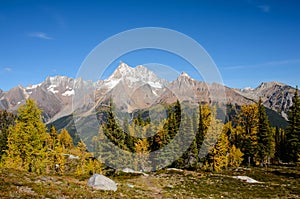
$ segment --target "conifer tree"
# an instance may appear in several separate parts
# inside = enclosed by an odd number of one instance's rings
[[[239,134],[238,146],[244,154],[244,160],[248,165],[253,164],[255,164],[255,159],[257,155],[257,135],[258,113],[258,109],[256,104],[251,104],[249,105],[244,105],[241,107],[241,111],[238,116],[238,123],[240,127],[241,128],[237,127],[237,130],[239,130],[242,132],[236,132],[238,136]]]
[[[99,133],[99,141],[97,153],[100,157],[101,161],[107,163],[105,164],[110,165],[113,167],[123,165],[127,162],[128,164],[133,164],[128,162],[131,158],[128,157],[131,155],[129,152],[133,152],[134,147],[128,148],[129,144],[134,144],[134,139],[129,135],[120,128],[120,124],[116,121],[115,116],[113,112],[114,105],[112,99],[111,99],[109,103],[108,109],[106,112],[107,118],[105,122],[100,126]],[[131,134],[131,125],[128,126],[129,134]],[[119,150],[113,150],[113,147],[118,147]],[[134,129],[132,133],[136,133]]]
[[[87,152],[87,148],[83,141],[81,139],[78,143],[77,147],[76,148],[76,153],[74,154],[78,155],[79,159],[79,162],[77,166],[76,173],[78,175],[85,174],[86,172],[85,168],[87,163],[86,159],[88,158],[89,154]]]
[[[182,123],[180,127],[181,134],[179,138],[179,146],[175,146],[179,149],[177,150],[181,150],[184,148],[188,147],[181,157],[174,161],[172,165],[174,167],[181,168],[196,169],[198,165],[197,166],[198,160],[198,152],[196,143],[195,134],[196,132],[193,131],[192,119],[185,114],[184,113],[181,119],[181,123]],[[181,151],[176,151],[179,152],[183,152]]]
[[[195,137],[196,137],[196,143],[198,152],[200,152],[200,150],[202,146],[204,139],[205,135],[206,136],[208,129],[211,124],[212,116],[212,112],[208,105],[201,105],[200,103],[199,108],[199,115],[198,130]]]
[[[290,108],[288,115],[288,126],[286,135],[287,137],[287,157],[288,155],[290,161],[297,162],[298,158],[298,156],[300,153],[300,99],[298,95],[298,88],[297,86],[293,100],[293,104]]]
[[[275,159],[279,161],[285,160],[284,161],[288,160],[286,158],[286,138],[285,131],[283,129],[276,127],[275,134]]]
[[[69,153],[70,147],[66,147],[64,142],[64,146],[62,146],[62,144],[61,140],[66,140],[61,138],[62,136],[64,137],[68,137],[69,140],[71,136],[69,137],[66,135],[63,135],[59,136],[55,127],[53,124],[50,128],[50,132],[47,136],[47,142],[46,147],[47,145],[48,157],[47,172],[52,172],[60,174],[63,174],[65,171],[65,167],[67,162],[66,159],[67,158],[63,155]],[[63,132],[63,134],[67,133]]]
[[[136,163],[136,170],[140,170],[145,171],[147,169],[146,166],[148,162],[149,158],[149,144],[147,140],[148,139],[139,139],[139,140],[136,144],[135,142],[136,158],[137,156]]]
[[[213,162],[212,161],[213,166],[213,170],[218,171],[222,170],[223,168],[227,168],[228,163],[228,159],[227,155],[229,150],[229,143],[228,138],[226,134],[226,132],[222,132],[217,143],[216,144],[211,154],[212,154]]]
[[[47,145],[50,150],[54,150],[59,141],[58,140],[58,136],[57,131],[54,125],[51,125],[49,135],[47,141]]]
[[[129,124],[128,119],[126,116],[123,123],[123,130],[125,134],[124,143],[130,152],[134,152],[135,151],[134,140],[135,133],[134,130],[134,126],[132,129]]]
[[[179,101],[180,100],[177,100],[174,107],[174,115],[175,123],[174,121],[175,125],[175,131],[178,132],[179,127],[180,127],[182,111],[181,109],[181,105]]]
[[[223,124],[220,120],[216,119],[216,110],[214,107],[211,112],[210,123],[208,126],[207,132],[205,136],[205,139],[201,148],[200,154],[200,155],[204,156],[201,153],[208,153],[206,157],[205,161],[208,166],[212,168],[212,170],[218,171],[224,166],[223,162],[226,162],[226,152],[228,149],[228,140],[226,134],[222,132],[223,128]]]
[[[258,121],[257,130],[257,150],[259,160],[261,164],[262,165],[270,159],[274,154],[274,138],[270,124],[268,118],[266,114],[264,105],[262,104],[262,100],[260,99],[257,105],[258,109],[258,118],[257,123]]]
[[[187,142],[190,143],[191,143],[189,147],[186,152],[187,156],[187,162],[185,166],[188,168],[192,168],[194,169],[198,168],[198,164],[197,166],[198,160],[198,150],[195,136],[196,132],[193,131],[192,119],[191,121],[190,117],[186,116],[185,120],[186,120],[184,125],[185,129],[184,133],[186,136],[184,137],[187,137]]]
[[[228,162],[228,166],[235,168],[239,167],[243,160],[243,155],[244,155],[238,147],[237,149],[235,145],[232,145],[229,151]]]
[[[109,106],[109,110],[107,112],[107,120],[103,125],[103,131],[104,133],[111,142],[120,148],[126,150],[128,150],[127,146],[125,145],[126,133],[123,132],[116,120],[114,115],[113,110],[114,107],[112,99],[111,98]],[[141,122],[141,121],[137,119],[136,121],[137,123]]]
[[[166,119],[165,119],[158,125],[156,133],[152,138],[151,144],[150,147],[150,151],[156,151],[164,147],[168,142],[167,132],[169,132],[163,127],[165,127]],[[156,168],[157,170],[157,165],[158,165],[163,161],[165,153],[164,155],[163,153],[159,156],[151,157],[149,158],[154,161],[152,163],[154,171]]]
[[[7,151],[7,142],[9,131],[8,132],[9,127],[14,125],[15,121],[15,116],[11,113],[10,113],[5,110],[4,111],[0,110],[0,158],[1,160],[2,156],[5,152],[6,149]]]
[[[64,149],[69,150],[73,148],[74,147],[73,140],[69,133],[66,129],[62,129],[59,135],[58,134],[58,139],[61,145]]]
[[[7,154],[5,158],[5,162],[6,166],[18,169],[41,173],[45,172],[46,168],[47,158],[47,149],[45,145],[46,141],[46,129],[45,125],[42,121],[41,116],[41,110],[37,106],[33,100],[27,99],[25,105],[20,106],[18,110],[18,118],[16,121],[16,125],[9,128],[8,143],[8,149],[6,150]]]

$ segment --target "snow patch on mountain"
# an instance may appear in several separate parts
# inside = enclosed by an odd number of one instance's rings
[[[151,87],[158,88],[162,88],[162,84],[158,82],[147,82]]]
[[[108,89],[112,89],[113,88],[119,83],[121,79],[111,79],[110,81],[106,80],[105,82],[104,80],[104,86],[108,88]]]
[[[55,93],[53,94],[60,92],[58,90],[54,90],[56,89],[56,85],[51,85],[46,89],[49,91],[53,93]]]
[[[253,91],[255,89],[250,87],[246,87],[240,90],[243,92],[246,91]]]
[[[62,92],[62,96],[71,96],[75,94],[74,90],[72,89],[73,90],[68,90],[63,93]]]
[[[38,83],[40,84],[30,85],[27,87],[25,88],[28,90],[34,89],[42,85],[42,83]]]

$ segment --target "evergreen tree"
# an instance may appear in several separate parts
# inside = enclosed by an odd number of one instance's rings
[[[136,155],[135,170],[140,170],[145,171],[149,168],[146,168],[147,162],[148,164],[149,156],[149,144],[147,140],[148,139],[138,139],[140,140],[136,143],[135,144]]]
[[[192,119],[184,114],[182,119],[181,122],[182,123],[180,128],[181,134],[179,138],[180,138],[180,142],[179,146],[175,146],[179,149],[177,150],[182,150],[182,149],[187,147],[187,143],[189,146],[179,159],[173,162],[172,166],[175,167],[180,168],[195,169],[197,168],[198,158],[198,153],[196,141],[195,137],[195,133],[193,130]],[[181,152],[183,151],[178,151]]]
[[[283,129],[276,127],[275,134],[275,159],[279,161],[280,162],[282,160],[286,161],[286,138],[285,131]]]
[[[228,161],[228,166],[235,168],[239,167],[243,160],[243,158],[242,158],[244,154],[243,154],[239,148],[235,148],[237,147],[234,145],[232,145],[229,152]]]
[[[271,127],[268,118],[266,114],[264,105],[262,104],[262,100],[260,99],[257,106],[258,108],[258,113],[257,111],[258,116],[257,135],[257,143],[258,157],[260,161],[260,162],[262,166],[265,162],[269,162],[270,158],[273,156],[274,152],[274,139]]]
[[[174,107],[174,112],[175,126],[175,130],[177,133],[180,126],[181,120],[181,114],[182,110],[181,109],[181,105],[179,101],[180,100],[177,100]]]
[[[238,138],[237,143],[237,147],[241,149],[241,150],[244,154],[244,160],[248,165],[253,164],[255,164],[255,160],[257,155],[257,135],[258,113],[258,108],[256,104],[252,104],[248,105],[244,105],[241,107],[241,111],[238,116],[238,124],[239,126],[235,129],[237,130],[236,134]]]
[[[187,115],[186,120],[185,129],[184,133],[186,134],[188,143],[191,143],[188,149],[187,150],[187,162],[186,167],[192,169],[197,169],[198,167],[197,162],[198,164],[198,150],[195,136],[196,132],[193,131],[193,129],[192,120]]]
[[[140,126],[144,126],[145,124],[145,123],[142,118],[142,117],[140,113],[137,115],[138,116],[134,118],[133,121],[134,124]]]
[[[286,135],[287,137],[287,155],[290,161],[297,162],[298,158],[298,156],[300,153],[300,99],[298,95],[298,88],[297,86],[293,100],[293,104],[290,108],[288,115],[288,126]]]
[[[166,120],[164,120],[159,124],[157,132],[153,137],[153,139],[151,147],[151,151],[155,151],[161,148],[166,144],[168,143],[168,137],[167,133],[168,131],[163,127],[165,127],[164,123],[166,123]]]
[[[33,100],[27,99],[25,105],[20,106],[18,110],[18,118],[15,126],[9,128],[8,143],[8,149],[6,150],[5,165],[16,169],[25,170],[40,173],[46,172],[47,154],[47,149],[45,145],[47,136],[45,124],[42,122],[41,115],[41,110],[37,106]]]
[[[9,131],[8,132],[9,127],[14,125],[15,123],[15,116],[11,113],[10,113],[5,110],[4,111],[0,110],[0,158],[1,160],[2,156],[5,152],[6,149],[7,151],[7,143]]]
[[[47,145],[50,150],[54,150],[59,141],[58,140],[58,136],[57,131],[54,125],[51,125],[49,135],[47,141]]]
[[[124,133],[117,122],[113,113],[113,109],[114,107],[113,102],[114,101],[110,100],[109,109],[107,112],[107,120],[103,125],[103,131],[104,133],[111,142],[120,148],[126,150],[128,150],[127,146],[125,144],[126,133]],[[142,122],[140,119],[136,119],[137,124],[141,124],[139,123]]]
[[[123,123],[123,130],[125,134],[124,143],[130,152],[134,152],[135,151],[134,142],[134,138],[135,134],[134,132],[134,128],[131,128],[129,124],[128,119],[126,116]]]
[[[134,153],[134,147],[132,146],[134,143],[134,138],[130,134],[136,134],[135,129],[131,129],[131,125],[128,126],[129,131],[129,135],[121,129],[118,123],[115,118],[113,111],[114,106],[112,100],[110,100],[108,108],[106,112],[107,118],[101,126],[99,130],[99,141],[98,148],[96,154],[99,154],[101,161],[113,167],[117,167],[121,165],[126,165],[127,164],[134,164],[127,162],[131,160],[129,151]],[[118,147],[119,150],[111,150],[115,147]],[[136,126],[136,124],[131,124]]]
[[[206,165],[210,167],[213,171],[218,171],[225,166],[223,162],[226,162],[226,153],[228,145],[228,139],[225,133],[221,132],[223,131],[223,124],[220,120],[216,119],[216,110],[214,107],[211,112],[210,123],[208,127],[207,132],[205,136],[205,139],[201,148],[200,155],[202,156],[207,153],[205,160]]]
[[[65,143],[63,147],[62,144],[61,140],[66,140],[71,139],[71,142],[73,142],[72,138],[67,136],[67,135],[63,135],[59,136],[55,127],[53,124],[50,128],[50,132],[47,136],[47,142],[46,146],[47,146],[48,155],[47,172],[57,173],[62,174],[65,172],[66,162],[67,164],[66,157],[63,155],[68,153],[71,151],[69,151],[71,147],[65,147]],[[60,137],[68,137],[67,139],[63,139]],[[63,134],[67,133],[63,132]]]
[[[63,148],[69,150],[73,148],[74,147],[73,140],[69,133],[66,129],[62,129],[59,135],[58,134],[58,139],[60,143]]]
[[[86,159],[88,158],[89,154],[87,152],[87,148],[83,141],[81,140],[80,140],[77,145],[75,155],[78,155],[79,159],[79,163],[77,165],[76,174],[78,175],[85,174],[86,172],[85,168],[87,163]]]
[[[219,171],[223,169],[223,168],[227,168],[228,162],[227,153],[228,155],[229,147],[229,143],[228,138],[226,134],[226,132],[222,132],[220,136],[218,141],[214,147],[213,151],[211,152],[213,161],[212,163],[213,165],[213,170],[215,171]]]
[[[205,135],[206,136],[208,129],[211,124],[211,119],[212,121],[211,114],[212,112],[208,105],[203,105],[203,107],[200,103],[199,108],[199,115],[198,130],[196,133],[196,143],[198,152],[200,152],[200,150],[202,146],[204,139]]]

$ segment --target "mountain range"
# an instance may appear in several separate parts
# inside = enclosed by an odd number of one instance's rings
[[[137,110],[149,108],[154,105],[159,104],[170,104],[178,101],[192,104],[196,104],[205,102],[211,104],[217,103],[239,105],[254,103],[261,98],[265,107],[277,113],[286,119],[289,108],[292,104],[292,98],[296,89],[288,85],[276,82],[269,82],[261,83],[258,87],[253,89],[249,88],[243,89],[230,88],[216,83],[208,84],[204,82],[193,79],[187,73],[183,72],[175,80],[170,82],[160,78],[153,72],[141,65],[133,68],[122,62],[109,78],[95,82],[79,78],[75,79],[64,76],[47,77],[45,81],[35,85],[30,85],[26,87],[19,85],[6,92],[0,90],[0,109],[4,109],[13,112],[17,110],[20,105],[25,103],[26,99],[33,98],[43,111],[43,117],[45,122],[50,123],[76,112],[82,114],[87,113],[92,110],[96,109],[109,100],[113,98],[114,103],[121,112],[132,112]],[[226,98],[217,94],[221,89],[226,94]]]

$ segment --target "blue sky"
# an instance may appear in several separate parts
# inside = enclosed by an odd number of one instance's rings
[[[180,1],[175,0],[163,1],[154,0],[150,1],[66,1],[0,0],[0,89],[7,90],[19,84],[26,85],[42,82],[47,76],[64,75],[75,77],[81,64],[90,51],[107,38],[120,32],[130,29],[144,27],[162,27],[172,29],[184,33],[201,44],[213,59],[220,71],[225,85],[238,88],[258,86],[261,82],[272,81],[277,81],[289,84],[293,86],[300,85],[300,1],[264,0],[259,1],[251,0],[234,0],[228,1],[200,0],[194,1],[190,0]],[[132,66],[147,63],[158,63],[174,67],[179,71],[187,71],[193,78],[198,78],[187,63],[171,55],[150,51],[133,53],[122,57],[111,65],[110,71],[114,69],[121,60]]]

